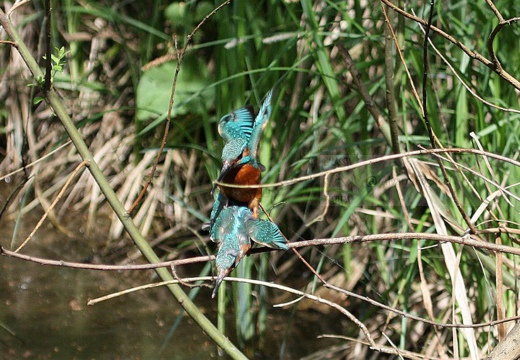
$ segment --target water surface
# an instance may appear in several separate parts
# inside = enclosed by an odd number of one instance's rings
[[[171,340],[166,342],[170,329],[180,311],[180,307],[166,289],[160,288],[130,294],[90,306],[86,305],[88,300],[147,282],[157,281],[152,272],[104,272],[45,266],[12,258],[0,256],[0,359],[7,359],[192,359],[206,359],[216,354],[215,347],[202,330],[185,316]],[[23,253],[54,259],[81,261],[90,252],[89,247],[80,240],[71,240],[48,226],[44,226],[27,247],[23,249]],[[4,223],[0,228],[0,241],[3,246],[9,248],[13,229]],[[21,229],[20,234],[22,239],[31,230]],[[132,273],[138,277],[138,281],[132,282]]]

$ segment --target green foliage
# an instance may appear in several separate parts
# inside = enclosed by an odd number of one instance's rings
[[[69,52],[64,50],[66,49],[62,46],[60,49],[56,48],[57,52],[58,51],[57,55],[51,54],[51,67],[52,69],[51,78],[54,78],[55,74],[63,71],[63,66],[64,66],[66,62],[65,61],[66,57]],[[43,56],[44,59],[46,59],[46,56]]]
[[[63,46],[60,48],[55,48],[57,51],[57,55],[51,54],[51,83],[54,83],[57,74],[63,72],[63,69],[67,62],[66,61],[67,56],[71,51],[65,51],[65,48]],[[44,87],[45,80],[43,76],[37,77],[37,87]],[[45,99],[39,96],[33,99],[33,104],[37,105]],[[44,60],[47,60],[46,54],[43,57]],[[33,86],[35,84],[29,84],[29,86]]]
[[[207,20],[195,35],[183,61],[176,86],[169,138],[152,187],[165,197],[148,206],[154,220],[150,232],[158,238],[173,225],[180,231],[157,247],[165,258],[182,250],[190,255],[215,251],[211,244],[202,246],[194,232],[209,215],[212,183],[220,170],[220,153],[223,143],[216,130],[218,118],[248,103],[257,109],[267,91],[274,86],[273,115],[262,137],[260,160],[266,168],[261,181],[266,184],[287,181],[387,156],[393,151],[388,136],[372,108],[378,109],[384,122],[390,122],[385,75],[386,66],[392,66],[399,144],[404,152],[432,147],[421,109],[423,84],[426,90],[429,121],[439,142],[435,147],[482,149],[515,160],[520,144],[520,113],[496,108],[518,109],[518,90],[488,66],[465,54],[458,43],[488,58],[488,37],[498,23],[486,2],[435,2],[433,24],[454,37],[458,44],[432,32],[429,53],[428,83],[422,84],[423,64],[423,32],[418,24],[395,13],[391,22],[404,57],[402,62],[395,48],[385,60],[385,21],[380,3],[330,1],[234,1]],[[113,38],[103,37],[101,52],[92,55],[93,45],[77,39],[60,48],[53,58],[53,78],[70,81],[71,98],[95,94],[79,122],[90,135],[112,120],[106,114],[115,111],[120,118],[117,129],[130,129],[124,136],[135,144],[107,166],[114,178],[142,163],[145,153],[158,149],[168,111],[177,56],[188,35],[216,5],[211,2],[133,2],[108,6],[92,0],[84,7],[69,1],[55,7],[64,13],[67,33],[88,32],[97,42],[98,31],[111,33]],[[355,235],[408,232],[439,233],[433,219],[439,211],[450,235],[461,235],[468,228],[443,184],[444,180],[433,154],[415,157],[436,200],[428,204],[423,188],[416,188],[407,169],[395,165],[393,161],[375,162],[331,174],[264,189],[262,204],[290,241]],[[437,242],[418,239],[340,245],[304,250],[306,260],[329,279],[337,279],[341,286],[408,313],[439,322],[455,322],[452,312],[453,281]],[[520,181],[520,169],[517,165],[483,156],[453,154],[454,164],[441,155],[457,197],[470,218],[487,198],[500,189],[475,224],[479,231],[520,223],[516,186]],[[224,283],[219,294],[218,317],[221,330],[232,336],[235,329],[241,346],[254,348],[268,333],[273,293],[260,285]],[[508,292],[517,293],[514,256],[505,254],[504,276],[498,280],[494,253],[455,245],[475,322],[496,321],[496,283],[502,281]],[[420,322],[393,316],[377,307],[352,298],[342,304],[369,327],[374,336],[384,332],[398,347],[423,353],[431,339],[452,337],[451,329],[425,326]],[[282,283],[310,292],[323,290],[314,276],[291,253],[257,254],[245,259],[233,275]],[[505,70],[514,75],[520,73],[519,26],[516,22],[501,29],[492,46]],[[520,1],[496,0],[495,5],[506,18],[520,15]],[[480,349],[497,342],[492,333],[479,327],[476,337]],[[419,18],[426,19],[430,9],[424,2],[412,1],[407,7],[415,9]],[[351,70],[355,69],[372,102],[365,102]],[[297,309],[295,323],[289,323],[287,334],[306,318],[306,310]],[[474,237],[493,244],[499,234],[482,232]],[[509,314],[518,304],[509,294],[502,300]],[[466,340],[460,337],[458,355],[470,356]],[[430,293],[434,320],[425,309],[427,288]],[[119,132],[115,131],[94,143],[101,147]],[[350,325],[341,335],[358,336],[358,328]],[[355,64],[349,69],[342,49],[347,49]],[[323,310],[317,305],[302,304],[302,309]],[[503,236],[502,243],[513,245],[513,236]],[[99,18],[103,20],[98,30],[89,25]],[[131,184],[118,182],[114,187],[127,190]],[[5,139],[8,126],[2,124],[0,135]],[[323,315],[323,322],[334,322],[336,318]],[[140,219],[149,218],[144,204]],[[56,44],[66,41],[54,33]],[[455,350],[446,342],[447,352]],[[295,336],[289,335],[274,346]],[[271,344],[261,348],[266,354]],[[233,321],[223,313],[235,315]],[[63,50],[70,47],[71,57]]]

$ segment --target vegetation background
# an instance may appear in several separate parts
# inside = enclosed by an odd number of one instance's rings
[[[267,91],[274,87],[273,115],[261,141],[262,182],[267,186],[261,203],[291,243],[323,239],[298,249],[308,266],[293,251],[255,254],[247,258],[232,275],[264,283],[233,282],[219,292],[218,307],[204,311],[246,356],[294,358],[302,354],[286,350],[316,339],[316,323],[331,332],[305,358],[480,358],[489,354],[507,333],[518,311],[519,165],[520,2],[507,0],[445,1],[232,1],[206,18],[221,2],[53,0],[49,22],[44,2],[4,3],[3,10],[42,70],[46,68],[58,97],[53,99],[46,78],[39,77],[18,54],[20,41],[7,37],[4,13],[0,62],[0,181],[10,184],[10,197],[3,200],[2,221],[22,222],[27,214],[44,210],[45,219],[70,237],[95,239],[96,258],[102,263],[141,263],[154,256],[133,245],[134,238],[95,176],[79,165],[85,158],[52,101],[62,104],[125,210],[130,208],[152,175],[153,179],[132,215],[134,225],[163,262],[215,253],[215,247],[199,229],[208,218],[212,201],[210,191],[220,169],[222,141],[217,132],[218,118],[247,103],[258,107]],[[175,277],[208,276],[212,272],[210,263],[177,267]],[[24,239],[14,230],[11,239],[0,239],[4,250],[19,248]],[[283,323],[274,318],[272,304],[283,304],[289,320]],[[201,309],[211,289],[189,292]],[[47,30],[52,44],[52,57],[46,56]],[[178,68],[178,75],[171,107],[172,82]],[[271,280],[285,288],[269,288]],[[425,31],[429,32],[430,43],[425,47]]]

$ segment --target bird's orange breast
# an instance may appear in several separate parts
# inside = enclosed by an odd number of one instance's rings
[[[248,164],[246,164],[235,169],[230,169],[223,178],[221,182],[237,185],[256,185],[260,184],[260,169]],[[247,203],[251,202],[255,198],[261,198],[262,188],[235,188],[220,186],[220,188],[226,197],[233,199],[236,201]]]

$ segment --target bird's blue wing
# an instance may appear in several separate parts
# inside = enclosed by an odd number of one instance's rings
[[[258,219],[249,219],[246,224],[247,229],[252,240],[262,245],[277,249],[287,250],[288,246],[285,239],[277,225],[270,221]]]
[[[250,137],[253,130],[253,120],[255,115],[254,112],[253,107],[248,105],[242,108],[236,110],[232,112],[233,121],[243,133],[246,140]]]

